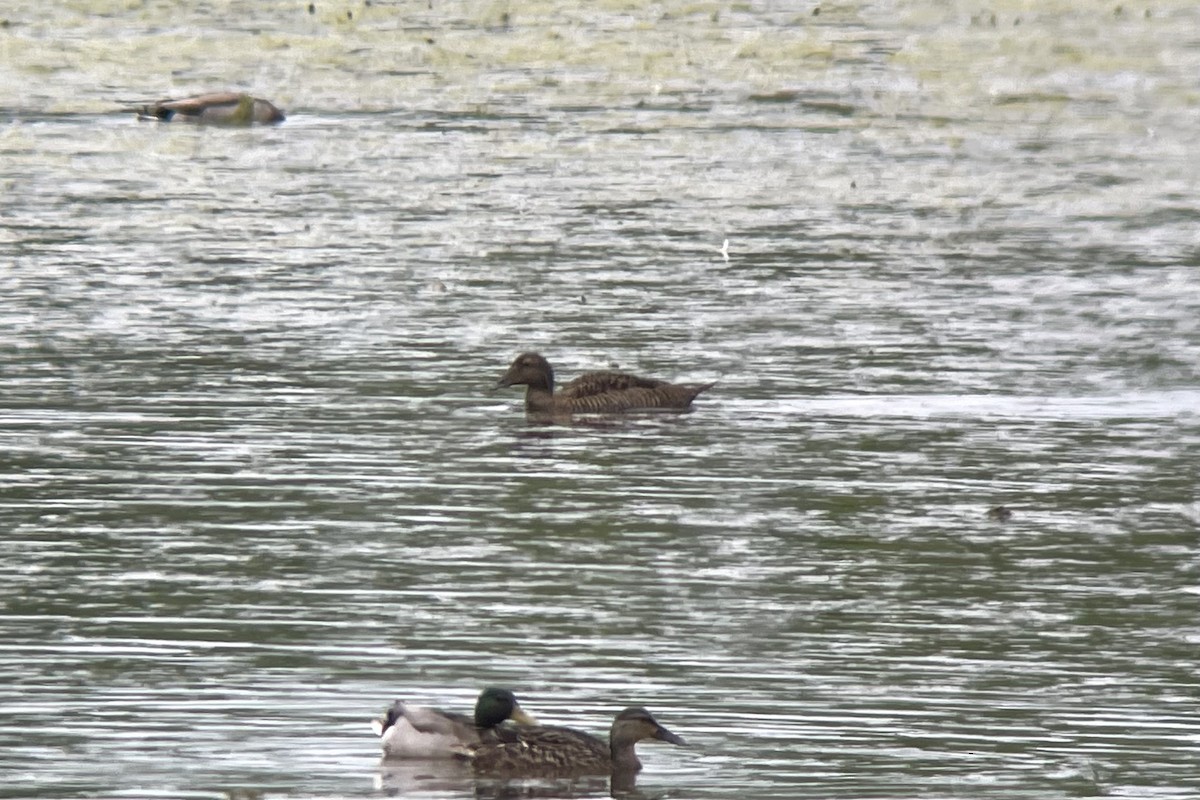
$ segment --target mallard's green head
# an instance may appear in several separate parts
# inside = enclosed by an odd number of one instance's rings
[[[658,723],[644,707],[632,707],[624,710],[616,717],[611,728],[610,737],[614,749],[626,744],[631,744],[644,739],[654,739],[681,746],[686,744],[684,740]]]
[[[495,727],[508,720],[527,725],[536,725],[536,719],[522,709],[511,691],[499,688],[492,687],[484,690],[480,695],[475,706],[474,717],[475,725],[480,728],[487,729]]]

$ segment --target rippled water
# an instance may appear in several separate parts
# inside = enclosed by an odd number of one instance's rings
[[[643,703],[692,746],[643,745],[637,796],[782,798],[1195,797],[1200,791],[1196,682],[1200,449],[1199,12],[1187,2],[1081,8],[1074,4],[837,4],[527,3],[215,4],[185,12],[170,4],[91,3],[50,9],[20,1],[0,26],[0,328],[0,795],[18,797],[597,796],[607,785],[488,784],[443,764],[380,768],[368,721],[395,697],[465,710],[483,685],[509,685],[540,718],[602,732],[620,707]],[[525,421],[518,391],[488,392],[515,353],[542,350],[565,377],[611,364],[679,381],[720,381],[690,413],[547,427]],[[229,130],[143,124],[111,110],[136,99],[244,87],[278,102],[290,115],[281,127]]]

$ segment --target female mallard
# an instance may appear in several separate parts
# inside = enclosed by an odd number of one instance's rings
[[[644,739],[655,739],[677,745],[685,745],[684,740],[658,723],[644,707],[630,707],[618,714],[611,727],[608,742],[584,732],[561,726],[538,726],[514,728],[499,732],[493,740],[458,748],[458,756],[471,763],[479,773],[543,776],[630,774],[640,771],[642,766],[635,752],[635,744]]]
[[[525,408],[528,413],[549,414],[593,413],[603,414],[643,410],[686,410],[700,393],[712,387],[714,383],[682,385],[620,372],[602,371],[585,373],[554,392],[554,372],[548,361],[538,353],[528,352],[519,355],[498,382],[496,388],[518,385],[526,385]]]
[[[464,746],[477,745],[494,737],[497,726],[509,719],[524,725],[535,725],[537,720],[521,709],[513,693],[505,689],[487,688],[478,696],[473,717],[426,707],[410,706],[398,700],[378,719],[372,721],[373,730],[380,738],[385,759],[417,758],[452,758]]]
[[[137,113],[140,120],[183,121],[236,126],[256,123],[273,124],[284,121],[285,115],[269,101],[242,93],[224,92],[207,94],[176,100],[164,100],[131,108]]]

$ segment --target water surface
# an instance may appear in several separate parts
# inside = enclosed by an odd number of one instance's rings
[[[0,792],[9,797],[598,796],[607,785],[491,785],[444,764],[380,768],[368,721],[395,697],[465,710],[483,685],[507,685],[541,718],[601,732],[624,705],[644,704],[691,747],[644,746],[637,793],[648,797],[845,798],[1192,798],[1200,790],[1196,704],[1200,320],[1196,198],[1200,14],[1186,2],[1084,9],[1072,4],[815,4],[439,3],[173,5],[108,3],[50,9],[18,1],[0,29],[0,188],[0,602]],[[678,381],[718,381],[691,413],[544,427],[524,420],[518,391],[488,391],[518,351],[544,352],[564,378],[610,364]],[[251,89],[288,110],[282,127],[235,130],[144,124],[114,110],[127,102],[225,88]]]

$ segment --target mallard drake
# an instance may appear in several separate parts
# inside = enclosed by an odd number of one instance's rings
[[[256,98],[244,93],[223,92],[206,94],[175,100],[164,100],[131,108],[142,120],[182,121],[235,126],[257,123],[274,124],[284,121],[285,116],[279,109],[267,100]]]
[[[615,413],[644,410],[686,410],[700,393],[712,387],[714,383],[683,385],[621,372],[601,371],[585,373],[554,392],[554,372],[548,361],[538,353],[527,352],[518,356],[497,383],[496,388],[520,385],[526,385],[525,407],[527,412],[536,414]]]
[[[513,728],[498,732],[495,740],[461,746],[457,750],[459,757],[469,762],[478,773],[541,776],[632,774],[641,770],[642,766],[635,751],[636,742],[646,739],[655,739],[677,745],[685,745],[684,740],[658,723],[644,707],[630,707],[618,714],[611,727],[608,742],[584,732],[561,726],[537,726]]]
[[[406,704],[398,699],[380,718],[372,721],[373,729],[380,738],[385,759],[428,758],[453,758],[462,746],[475,745],[492,738],[496,727],[509,719],[523,725],[536,725],[536,718],[521,709],[512,691],[498,688],[487,688],[478,696],[473,716]]]

